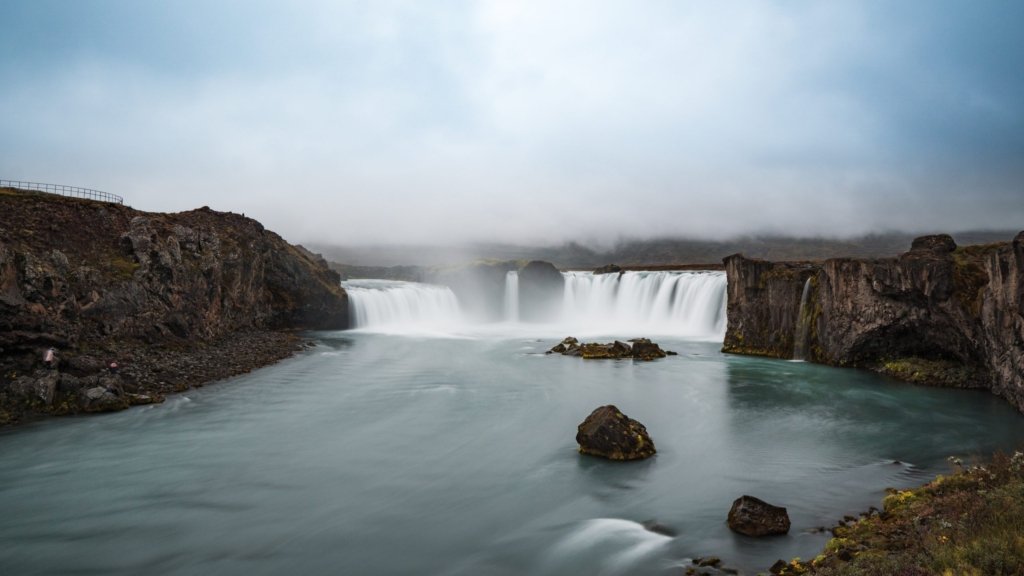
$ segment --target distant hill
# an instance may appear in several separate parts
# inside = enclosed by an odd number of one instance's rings
[[[332,262],[353,266],[375,267],[388,266],[437,266],[457,264],[477,260],[543,260],[551,262],[560,268],[591,268],[610,263],[628,266],[702,264],[719,263],[728,255],[740,253],[752,258],[761,258],[775,261],[816,260],[838,257],[882,257],[898,255],[908,250],[913,239],[922,234],[888,233],[844,239],[756,236],[717,241],[674,238],[623,241],[606,250],[595,249],[573,242],[557,246],[519,246],[503,244],[480,244],[458,247],[430,246],[392,246],[344,247],[312,244],[310,248]],[[971,231],[952,234],[959,245],[978,244],[1011,240],[1018,231]]]

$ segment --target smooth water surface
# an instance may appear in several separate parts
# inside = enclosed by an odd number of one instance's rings
[[[803,363],[724,356],[716,343],[660,340],[681,355],[653,362],[594,361],[542,353],[558,340],[466,334],[459,338],[425,338],[363,333],[324,333],[315,348],[298,357],[239,378],[168,399],[166,403],[103,416],[49,420],[0,433],[0,574],[190,575],[352,574],[357,575],[477,575],[676,574],[694,556],[715,555],[747,573],[763,570],[776,559],[817,554],[827,535],[811,531],[879,503],[885,487],[913,485],[947,469],[947,455],[983,455],[1024,442],[1024,418],[988,393],[929,389],[889,382],[869,374]],[[613,463],[577,454],[576,426],[597,406],[612,403],[647,426],[660,452],[647,462]],[[789,508],[794,527],[788,536],[758,540],[732,534],[723,522],[732,500],[746,493]],[[642,529],[648,520],[670,527],[678,536],[667,537]]]

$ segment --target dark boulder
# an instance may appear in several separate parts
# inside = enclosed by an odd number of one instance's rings
[[[649,360],[666,357],[668,355],[674,355],[677,353],[662,350],[659,345],[646,338],[637,338],[629,340],[631,344],[631,354],[633,358],[650,361]]]
[[[613,405],[607,405],[595,409],[578,427],[577,439],[580,453],[607,458],[613,460],[634,460],[648,458],[656,453],[655,446],[644,425],[626,416]]]
[[[791,523],[786,508],[772,505],[752,496],[745,495],[735,500],[729,512],[727,521],[729,528],[736,532],[749,536],[762,536],[788,533]]]
[[[643,528],[647,531],[669,537],[675,537],[679,534],[675,529],[667,525],[654,520],[650,520],[642,523]]]
[[[546,352],[547,354],[556,353],[567,355],[574,351],[578,351],[579,347],[579,341],[575,338],[570,336],[566,338],[560,343],[556,345]]]
[[[919,237],[912,241],[911,252],[931,252],[939,254],[951,253],[955,251],[957,246],[953,238],[947,234],[938,234]]]
[[[608,264],[597,268],[592,272],[596,275],[606,274],[613,273],[620,273],[623,271],[621,267],[615,264]]]
[[[38,409],[48,407],[53,403],[62,374],[55,370],[38,370],[34,373],[16,378],[8,386],[8,393],[24,404]]]
[[[609,344],[591,343],[585,343],[580,346],[580,355],[585,359],[613,359],[632,358],[632,352],[631,347],[627,344],[619,341],[615,341]]]
[[[564,278],[559,270],[553,264],[543,261],[532,261],[519,270],[518,276],[520,301],[520,316],[523,321],[534,322],[544,322],[551,321],[559,312],[563,297],[564,285]]]

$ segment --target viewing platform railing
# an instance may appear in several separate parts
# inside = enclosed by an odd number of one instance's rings
[[[56,194],[65,196],[82,198],[104,202],[123,204],[123,198],[117,195],[101,191],[80,187],[32,182],[5,180],[0,180],[0,187],[8,187],[26,190],[37,191]]]

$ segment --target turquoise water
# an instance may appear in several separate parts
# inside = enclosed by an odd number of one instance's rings
[[[912,486],[948,469],[946,457],[980,455],[1024,444],[1024,417],[987,393],[922,388],[891,382],[866,373],[791,362],[721,355],[718,343],[659,340],[681,355],[649,363],[587,361],[542,353],[560,338],[492,333],[455,338],[352,333],[318,333],[318,347],[273,367],[168,399],[166,403],[103,416],[48,420],[0,433],[0,572],[7,574],[151,575],[392,574],[485,575],[678,574],[693,556],[715,555],[747,573],[765,569],[777,558],[813,557],[828,537],[812,530],[879,504],[886,487]],[[615,463],[578,455],[574,439],[577,425],[597,406],[611,403],[646,425],[660,453],[644,462]],[[733,498],[747,493],[789,508],[794,527],[788,536],[758,540],[732,534],[723,522]],[[653,520],[677,532],[672,538],[642,529]]]

